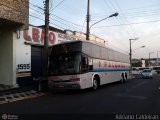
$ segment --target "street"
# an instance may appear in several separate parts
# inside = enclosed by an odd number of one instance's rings
[[[160,77],[155,77],[152,79],[142,79],[138,77],[135,77],[135,78],[128,80],[125,84],[117,83],[110,84],[101,86],[98,90],[94,91],[90,90],[91,89],[83,90],[65,91],[51,92],[51,91],[45,95],[40,97],[18,101],[10,103],[0,105],[0,111],[7,114],[7,113],[18,114],[20,113],[25,114],[36,114],[40,113],[45,114],[145,114],[158,114],[160,109],[160,92],[159,88],[160,84]]]

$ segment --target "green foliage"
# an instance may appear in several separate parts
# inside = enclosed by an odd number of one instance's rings
[[[141,67],[142,66],[142,62],[140,61],[141,62],[132,63],[132,67]]]

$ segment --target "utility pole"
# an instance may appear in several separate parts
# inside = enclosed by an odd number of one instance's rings
[[[130,49],[129,57],[130,61],[130,72],[129,70],[131,77],[132,75],[132,53],[131,42],[132,40],[136,40],[140,38],[136,38],[134,39],[129,39]]]
[[[86,30],[86,40],[89,40],[90,28],[89,29],[90,16],[90,0],[88,0],[87,9],[87,14],[86,19],[87,23]]]
[[[150,66],[150,54],[152,53],[149,53],[149,68]]]
[[[158,66],[158,50],[157,53],[157,63],[156,61],[157,64],[156,65]]]
[[[48,39],[49,25],[49,0],[46,0],[45,3],[45,7],[46,5],[45,10],[45,33],[44,42],[45,56],[45,75],[44,73],[45,77],[45,80],[47,80],[48,74]]]
[[[129,57],[130,61],[130,75],[132,75],[132,54],[131,41],[133,39],[129,39],[130,49]]]
[[[42,57],[43,57],[42,61],[43,65],[41,66],[43,66],[42,70],[43,68],[42,72],[43,70],[43,79],[42,80],[44,81],[40,81],[39,90],[40,92],[43,86],[43,90],[47,88],[48,86],[48,39],[49,25],[49,0],[45,0],[45,29],[44,27],[45,31],[44,40],[43,55]]]
[[[160,52],[160,51],[157,51],[157,67],[159,64],[158,52]]]
[[[151,66],[150,57],[151,54],[155,52],[149,52],[149,68]]]

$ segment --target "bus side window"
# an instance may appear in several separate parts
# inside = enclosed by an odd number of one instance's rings
[[[93,69],[93,62],[91,58],[88,58],[89,64],[89,71],[92,71]]]
[[[84,56],[82,56],[82,72],[84,72],[88,71],[89,66],[88,63],[88,57]]]

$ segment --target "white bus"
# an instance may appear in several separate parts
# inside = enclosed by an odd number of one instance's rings
[[[55,89],[59,88],[68,89],[83,89],[92,87],[93,89],[97,89],[98,86],[109,83],[113,82],[120,81],[123,83],[126,81],[129,75],[129,56],[125,54],[115,51],[109,48],[92,43],[88,41],[69,41],[71,42],[62,43],[52,46],[51,51],[49,58],[49,75],[48,80],[49,88]]]
[[[153,74],[159,74],[160,72],[160,66],[153,66],[149,69],[151,69]]]

